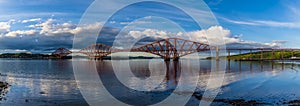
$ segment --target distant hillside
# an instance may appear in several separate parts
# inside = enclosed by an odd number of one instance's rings
[[[278,59],[278,60],[282,58],[281,56],[283,52],[283,58],[286,59],[291,59],[292,57],[292,52],[290,51],[280,52],[282,51],[275,51],[274,54],[274,59]],[[248,54],[235,55],[227,57],[228,59],[237,60],[249,60],[251,56],[250,53],[246,53]],[[272,59],[272,52],[270,51],[267,51],[263,52],[263,59]],[[252,59],[260,59],[261,57],[261,52],[256,52],[252,53]],[[294,58],[297,58],[297,60],[300,56],[300,51],[294,51],[293,54],[294,54]]]
[[[37,54],[23,53],[3,53],[5,54],[0,54],[0,58],[17,58],[32,59],[55,59],[58,57],[50,56],[52,55],[42,54]]]

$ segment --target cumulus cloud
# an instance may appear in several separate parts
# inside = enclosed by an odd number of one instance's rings
[[[47,19],[47,20],[28,26],[22,30],[15,30],[11,31],[11,22],[0,22],[0,50],[23,50],[41,52],[49,51],[50,52],[60,47],[72,48],[73,40],[75,34],[83,33],[87,36],[96,36],[91,32],[99,31],[102,27],[102,32],[98,38],[97,42],[109,45],[113,44],[115,40],[117,35],[121,35],[120,39],[129,42],[144,36],[145,39],[137,43],[137,44],[141,45],[149,43],[159,39],[173,37],[196,41],[197,42],[207,43],[217,42],[222,38],[225,40],[227,47],[242,48],[272,47],[272,48],[281,46],[287,41],[275,41],[267,43],[263,42],[246,41],[242,40],[242,35],[232,35],[230,30],[225,28],[221,26],[213,26],[207,29],[189,32],[171,32],[163,30],[154,29],[132,30],[124,32],[117,28],[107,27],[103,27],[103,23],[100,22],[79,26],[70,22],[61,22],[54,19]],[[86,39],[82,39],[82,43],[86,42]],[[210,42],[206,39],[210,39]],[[118,44],[122,46],[122,43]]]
[[[221,26],[213,26],[208,29],[191,32],[188,32],[188,35],[192,37],[192,39],[202,42],[212,44],[220,42],[221,39],[219,38],[223,38],[228,48],[277,48],[282,46],[287,41],[274,41],[270,43],[257,42],[253,41],[246,41],[242,39],[242,35],[232,35],[230,30],[228,29],[226,29]],[[209,38],[209,42],[210,41],[209,43],[207,39],[204,38]]]
[[[70,24],[72,23],[66,23],[58,24],[60,23],[56,24],[53,22],[56,20],[52,19],[49,19],[44,22],[39,24],[34,25],[35,28],[41,29],[39,34],[49,36],[62,33],[70,33],[72,29],[73,29],[77,26]]]
[[[201,30],[190,32],[186,33],[188,34],[186,35],[191,37],[191,39],[196,40],[196,41],[205,43],[210,44],[216,45],[221,42],[222,39],[220,38],[223,38],[227,44],[228,43],[236,42],[239,40],[232,37],[231,36],[230,38],[231,34],[230,30],[226,29],[225,29],[221,26],[213,26],[207,29]],[[211,42],[208,42],[209,41]]]
[[[74,24],[70,22],[64,22],[62,23],[54,19],[48,19],[43,22],[38,23],[36,24],[30,25],[30,27],[25,28],[22,30],[15,30],[11,31],[10,28],[10,22],[1,22],[0,44],[0,49],[4,52],[6,52],[2,50],[26,50],[38,52],[42,52],[47,51],[49,52],[56,49],[60,47],[71,48],[73,42],[74,34],[80,33],[84,33],[88,34],[89,32],[99,30],[102,25],[101,23],[96,23],[80,26],[77,27],[76,24]]]
[[[76,25],[69,22],[61,23],[57,23],[56,20],[52,19],[49,19],[44,22],[39,24],[27,26],[31,28],[40,29],[39,33],[40,35],[53,36],[61,34],[76,34],[85,31],[92,31],[99,30],[101,28],[102,24],[100,22],[92,24],[82,26],[78,26],[78,28]]]
[[[221,38],[223,38],[228,48],[261,48],[265,47],[270,48],[277,48],[282,46],[287,41],[275,41],[268,43],[259,42],[249,41],[242,40],[242,35],[232,35],[230,30],[228,29],[226,29],[221,26],[213,26],[207,29],[189,32],[183,33],[185,32],[172,33],[170,32],[153,29],[147,29],[143,31],[131,31],[127,34],[133,38],[145,37],[160,38],[165,38],[172,37],[181,38],[198,42],[209,44],[216,45],[216,43],[220,43]]]

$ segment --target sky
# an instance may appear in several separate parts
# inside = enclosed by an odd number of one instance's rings
[[[217,30],[222,32],[228,48],[232,47],[241,48],[269,47],[274,48],[300,48],[300,17],[300,1],[294,0],[203,0],[209,7],[219,23],[219,25],[206,28],[202,28],[194,24],[191,18],[177,8],[161,3],[146,2],[127,7],[117,12],[106,22],[95,22],[82,26],[77,26],[85,12],[94,1],[92,0],[0,0],[0,53],[15,52],[19,52],[48,53],[60,47],[72,49],[73,38],[75,34],[83,32],[96,31],[103,27],[103,33],[99,33],[98,42],[105,44],[112,45],[116,35],[124,35],[118,38],[128,42],[141,36],[149,37],[139,43],[142,45],[154,41],[158,38],[164,38],[174,36],[181,38],[187,38],[188,35],[194,35],[189,38],[199,42],[208,42],[205,39],[206,34],[215,34]],[[208,13],[195,9],[194,14],[204,15]],[[106,7],[116,6],[108,1]],[[95,15],[103,16],[108,15],[103,12]],[[160,17],[168,17],[168,20]],[[190,7],[187,2],[186,7]],[[123,42],[121,46],[126,46]],[[203,19],[202,22],[208,21]]]

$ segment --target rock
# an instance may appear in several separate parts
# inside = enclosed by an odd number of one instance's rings
[[[9,84],[5,82],[1,82],[0,80],[0,95],[3,95],[7,92],[5,91],[9,86]]]
[[[46,93],[42,91],[42,92],[39,93],[41,94],[46,94]]]
[[[296,105],[300,105],[300,100],[293,100],[291,101],[282,103],[284,104],[293,105],[293,106]]]

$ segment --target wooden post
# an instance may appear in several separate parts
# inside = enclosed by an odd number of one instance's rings
[[[241,56],[242,53],[241,52],[242,50],[241,49],[239,50],[240,60],[242,60],[242,54]]]
[[[252,71],[252,61],[250,61],[250,71]]]
[[[231,64],[229,59],[228,62],[228,69],[230,73],[231,68]]]
[[[216,61],[219,61],[219,46],[216,46]]]
[[[262,61],[260,61],[261,71],[263,71],[263,65]]]
[[[274,60],[274,49],[272,49],[272,60]]]
[[[261,55],[260,60],[263,60],[263,49],[261,49]]]
[[[230,55],[230,50],[228,50],[228,69],[229,73],[231,69],[230,57],[231,53]]]
[[[252,48],[250,51],[250,60],[252,60]]]
[[[281,62],[282,68],[283,71],[284,69],[284,62]]]
[[[230,50],[228,50],[228,60],[230,60]]]
[[[292,57],[294,57],[294,50],[292,48]]]
[[[272,70],[274,70],[274,61],[272,61]]]
[[[242,66],[241,62],[243,61],[239,61],[239,69],[240,73],[242,70]]]
[[[281,60],[285,59],[284,58],[283,50],[284,51],[282,48],[281,53]]]

